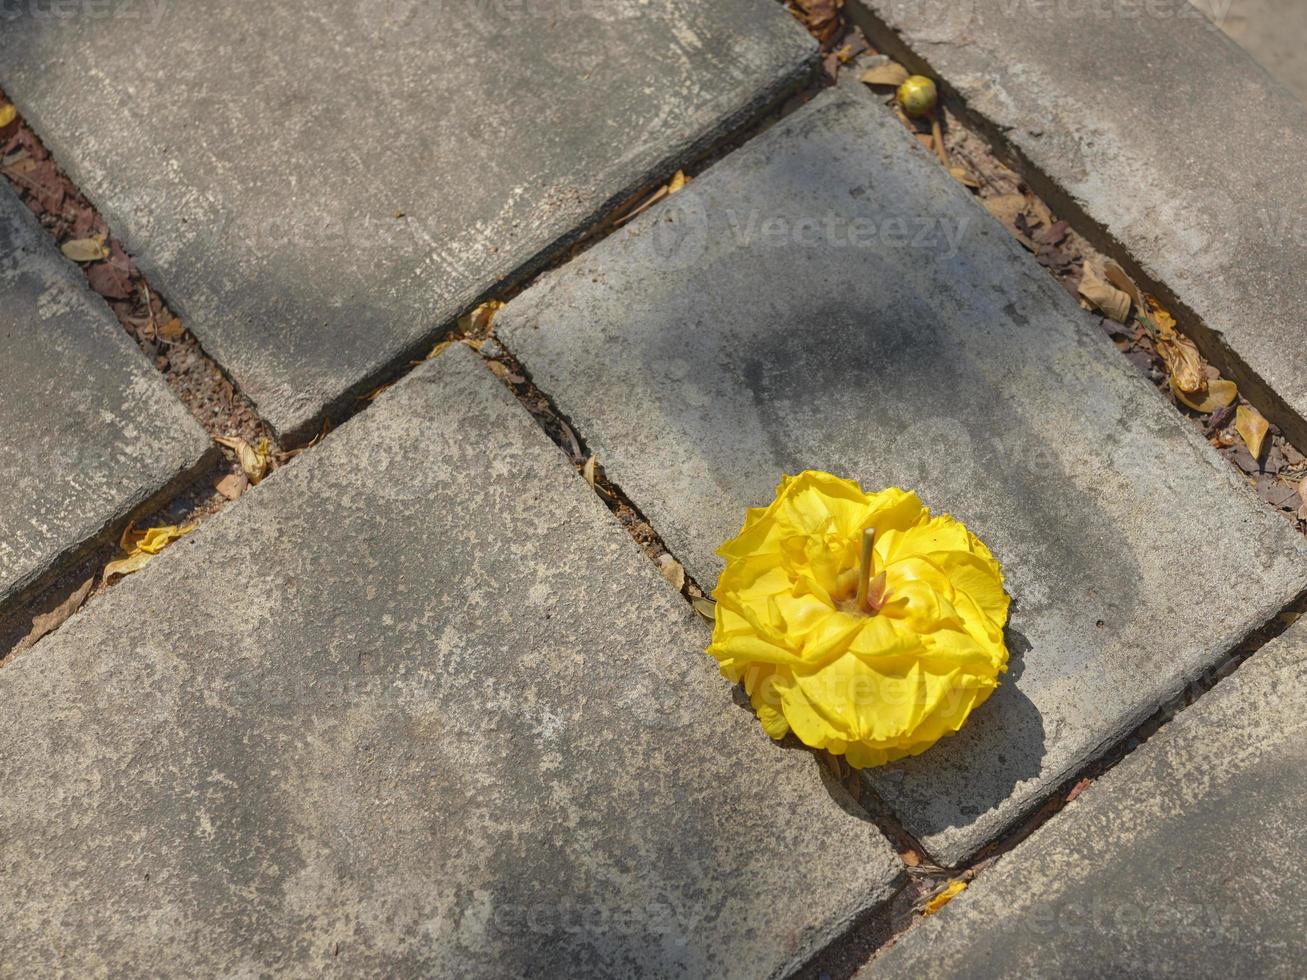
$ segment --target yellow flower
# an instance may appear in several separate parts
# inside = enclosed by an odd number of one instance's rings
[[[807,745],[843,755],[855,767],[875,766],[922,752],[941,737],[959,729],[971,711],[993,692],[1008,660],[1003,634],[1009,606],[1000,565],[977,537],[949,515],[932,516],[915,494],[894,488],[868,495],[854,482],[815,470],[783,478],[772,505],[748,510],[742,532],[717,551],[727,562],[714,593],[717,603],[713,639],[708,651],[731,682],[743,681],[763,728],[777,740],[791,730]]]

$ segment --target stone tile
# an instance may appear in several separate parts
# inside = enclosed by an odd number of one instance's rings
[[[132,513],[169,492],[194,472],[212,446],[208,438],[120,327],[106,304],[89,290],[83,276],[56,249],[46,233],[8,186],[0,186],[0,487],[0,606],[24,595],[111,533]]]
[[[1298,0],[1207,0],[1197,4],[1224,32],[1241,46],[1301,100],[1307,99],[1307,7]]]
[[[540,263],[627,195],[656,180],[809,76],[815,45],[779,4],[765,0],[498,0],[233,2],[82,5],[65,17],[17,6],[0,33],[0,83],[190,327],[280,433],[304,431],[324,409],[347,404],[386,367],[426,352],[435,333],[508,276]]]
[[[497,318],[497,332],[596,452],[609,475],[635,502],[699,582],[711,587],[722,567],[713,550],[739,529],[747,506],[767,503],[781,474],[815,467],[854,477],[870,488],[897,485],[917,489],[930,507],[955,514],[983,537],[1003,562],[1015,606],[1009,639],[1013,665],[1005,684],[960,732],[913,761],[873,773],[874,785],[939,860],[964,859],[1275,613],[1307,583],[1304,544],[1288,525],[1259,504],[1226,465],[1112,346],[1100,328],[883,109],[858,92],[823,95],[701,176],[690,188],[518,296]]]
[[[871,11],[901,33],[901,38],[1030,164],[1025,168],[1056,210],[1071,206],[1089,217],[1097,243],[1123,249],[1146,276],[1160,283],[1173,310],[1197,314],[1207,353],[1261,401],[1299,445],[1307,444],[1307,307],[1307,202],[1300,173],[1307,150],[1307,108],[1204,17],[1202,11],[1228,11],[1229,0],[1156,0],[1146,3],[903,3],[896,0],[860,0],[851,7]]]
[[[980,875],[970,889],[894,945],[863,975],[876,977],[1059,976],[1300,977],[1307,920],[1307,832],[1301,818],[1307,798],[1307,628],[1297,625],[1257,654],[1086,791],[1034,835]]]
[[[455,347],[421,368],[304,458],[277,473],[0,673],[7,736],[0,744],[0,863],[5,869],[0,959],[13,974],[90,973],[107,963],[120,972],[234,975],[347,973],[352,975],[774,976],[888,895],[901,867],[888,844],[835,787],[829,791],[811,754],[775,747],[732,699],[703,651],[708,633],[520,407],[465,347]]]

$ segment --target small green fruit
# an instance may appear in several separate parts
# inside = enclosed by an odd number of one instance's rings
[[[931,79],[920,75],[913,75],[904,81],[897,91],[896,99],[907,116],[917,118],[927,115],[936,107],[938,96],[935,84]]]

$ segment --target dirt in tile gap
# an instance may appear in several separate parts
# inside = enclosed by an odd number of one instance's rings
[[[896,105],[892,86],[870,86],[892,112],[1007,229],[1028,252],[1086,309],[1086,317],[1107,334],[1118,349],[1239,473],[1261,499],[1303,533],[1307,533],[1307,454],[1289,443],[1277,425],[1267,422],[1265,438],[1249,443],[1236,425],[1241,414],[1255,427],[1263,421],[1256,409],[1240,393],[1229,405],[1203,404],[1212,411],[1198,411],[1183,402],[1171,385],[1171,373],[1159,351],[1159,328],[1164,333],[1170,325],[1168,312],[1151,306],[1146,293],[1130,304],[1124,323],[1097,312],[1080,294],[1088,267],[1100,278],[1111,262],[1046,205],[1015,172],[999,160],[989,142],[944,104],[938,112],[940,147],[929,119],[909,120]],[[826,78],[832,83],[850,71],[857,79],[870,69],[889,62],[844,15],[843,0],[789,0],[784,5],[820,41]],[[1223,389],[1219,372],[1193,351],[1209,393]],[[1183,321],[1175,326],[1181,346],[1188,346]],[[1202,405],[1202,397],[1188,399]]]
[[[299,450],[284,451],[267,425],[167,305],[166,300],[150,287],[103,219],[59,167],[43,144],[0,91],[0,172],[66,255],[80,266],[90,287],[105,300],[122,326],[210,436],[240,438],[256,448],[266,439],[269,471],[289,461]],[[51,614],[79,595],[83,606],[107,587],[102,580],[103,566],[120,555],[116,541],[105,544],[30,597],[9,610],[0,621],[0,667],[50,630]],[[224,446],[221,460],[168,504],[134,520],[137,527],[198,523],[213,515],[249,485],[234,450]]]

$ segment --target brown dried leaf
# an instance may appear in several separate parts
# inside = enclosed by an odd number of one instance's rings
[[[1127,293],[1104,281],[1091,264],[1086,262],[1081,282],[1078,289],[1079,295],[1093,307],[1116,322],[1124,324],[1129,317],[1131,306],[1131,298]]]
[[[506,365],[498,361],[488,359],[485,363],[490,371],[502,380],[512,384],[520,384],[524,383],[526,379],[521,375],[514,372]]]
[[[1142,294],[1133,281],[1116,261],[1107,258],[1104,263],[1103,274],[1106,281],[1115,287],[1125,292],[1130,296],[1137,309],[1144,309],[1144,302]]]
[[[156,329],[157,336],[161,339],[169,341],[177,341],[184,335],[185,329],[180,319],[174,317],[165,323],[159,324]]]
[[[659,560],[660,571],[665,579],[679,591],[684,589],[686,581],[686,574],[683,566],[669,555],[664,555]]]
[[[47,613],[34,617],[30,631],[15,647],[14,652],[28,648],[68,620],[84,603],[95,583],[95,577],[88,579],[60,604]]]
[[[582,472],[583,478],[591,488],[596,488],[596,478],[597,456],[591,455],[586,461],[583,467]]]
[[[962,184],[972,189],[977,189],[981,187],[981,183],[970,175],[964,168],[955,166],[950,168],[949,173]]]
[[[871,86],[889,87],[897,89],[910,75],[906,68],[896,62],[889,61],[869,68],[860,77],[860,81]]]
[[[215,484],[216,491],[229,501],[237,500],[249,485],[249,479],[244,472],[226,475]]]
[[[1093,779],[1086,777],[1078,781],[1066,795],[1066,802],[1069,803],[1073,801],[1093,784]]]
[[[95,292],[106,299],[115,300],[129,299],[132,295],[133,289],[129,272],[110,263],[92,264],[87,270],[88,283]]]
[[[1269,423],[1256,409],[1246,405],[1240,405],[1236,413],[1235,428],[1254,460],[1260,459],[1265,445],[1265,438],[1269,429]]]
[[[1032,252],[1038,250],[1036,245],[1017,222],[1018,216],[1024,215],[1028,205],[1027,195],[1014,193],[999,195],[989,198],[982,198],[982,202],[988,211],[1006,227],[1009,232],[1020,241],[1022,245]]]

